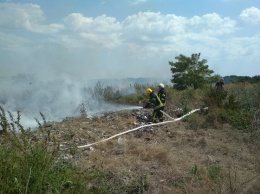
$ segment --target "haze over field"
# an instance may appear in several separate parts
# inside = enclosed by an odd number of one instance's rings
[[[68,79],[62,78],[51,81],[41,81],[32,75],[22,74],[18,74],[18,75],[11,77],[0,78],[0,89],[1,93],[0,98],[0,106],[9,111],[16,117],[16,112],[17,110],[21,111],[23,125],[27,127],[30,126],[36,126],[37,124],[34,117],[41,120],[39,112],[43,113],[47,121],[60,121],[66,117],[77,116],[81,115],[81,110],[85,110],[88,116],[98,114],[102,112],[120,110],[130,108],[127,106],[121,105],[123,106],[105,103],[98,93],[99,89],[103,89],[110,87],[114,92],[118,91],[122,95],[127,95],[135,93],[134,86],[135,83],[142,84],[153,84],[161,82],[168,83],[166,79],[116,79],[96,80],[78,81],[67,78]]]
[[[201,53],[201,59],[207,59],[209,68],[222,76],[231,75],[253,76],[260,74],[260,0],[219,0],[211,1],[205,0],[191,1],[169,0],[103,0],[91,1],[79,0],[75,1],[59,0],[0,0],[0,85],[1,92],[0,105],[11,111],[20,110],[24,112],[46,112],[59,118],[69,115],[86,98],[82,89],[90,85],[89,80],[151,77],[170,80],[171,76],[169,61],[174,61],[176,56],[182,54],[189,56],[194,53]],[[121,88],[122,81],[118,81],[115,86]]]

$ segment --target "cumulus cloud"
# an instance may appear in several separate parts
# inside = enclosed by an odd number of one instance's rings
[[[145,72],[150,68],[149,76],[158,76],[158,68],[162,71],[161,77],[170,76],[170,72],[167,63],[179,54],[185,54],[189,55],[196,52],[202,52],[205,56],[216,63],[220,60],[223,54],[228,55],[240,45],[238,41],[233,42],[229,50],[224,46],[233,41],[229,37],[239,30],[236,21],[228,17],[223,17],[216,13],[212,13],[199,16],[194,16],[189,18],[172,14],[163,14],[159,12],[146,11],[133,14],[120,21],[116,18],[105,15],[100,15],[96,17],[91,17],[78,13],[69,13],[60,23],[52,24],[46,19],[40,6],[33,4],[22,4],[0,3],[0,29],[2,29],[0,39],[2,66],[5,72],[12,72],[11,68],[16,67],[15,71],[19,72],[29,69],[33,72],[39,73],[39,69],[44,78],[52,76],[60,76],[69,75],[77,78],[82,77],[140,77],[148,74]],[[258,9],[250,9],[251,12],[258,13]],[[243,53],[241,49],[236,50]],[[249,42],[249,38],[244,40]],[[246,14],[242,14],[244,18]],[[11,55],[9,51],[13,51]]]
[[[117,46],[120,42],[120,31],[122,27],[121,25],[115,18],[106,16],[107,15],[102,15],[95,18],[90,17],[86,17],[79,13],[73,13],[69,15],[64,19],[64,23],[66,24],[68,30],[72,30],[75,34],[78,34],[78,38],[81,38],[86,46],[92,45],[96,43],[99,46],[103,46],[107,48],[113,48]]]
[[[113,17],[109,17],[105,15],[102,15],[95,18],[89,17],[84,17],[82,14],[78,13],[73,13],[69,15],[64,19],[65,24],[66,24],[75,31],[80,32],[78,31],[83,32],[92,31],[98,33],[102,33],[115,32],[120,30],[122,28],[121,27],[120,23],[115,20],[117,19]]]
[[[251,7],[251,8],[246,9],[241,12],[240,16],[239,16],[241,20],[247,23],[256,24],[254,25],[259,25],[260,23],[260,9],[259,9],[255,7]]]
[[[139,13],[127,17],[123,23],[124,33],[129,37],[134,36],[142,38],[142,36],[138,36],[141,34],[151,38],[147,38],[143,40],[153,41],[155,39],[164,37],[171,36],[176,36],[183,35],[184,38],[189,33],[200,34],[208,36],[213,36],[227,34],[234,32],[236,29],[236,22],[227,17],[225,18],[220,17],[218,14],[207,14],[200,17],[199,16],[195,16],[189,19],[184,17],[178,16],[171,14],[164,15],[160,13],[150,12],[139,12]]]
[[[22,28],[29,31],[33,32],[42,33],[54,33],[59,31],[63,29],[63,25],[61,24],[49,24],[45,25],[42,23],[46,20],[45,19],[44,15],[39,5],[33,4],[20,4],[4,3],[0,3],[0,26],[8,28]]]
[[[161,34],[163,35],[171,33],[180,33],[184,31],[186,22],[187,20],[183,17],[179,17],[173,14],[163,15],[161,13],[157,12],[157,13],[147,11],[149,12],[140,12],[127,17],[123,23],[124,27],[125,30],[131,32],[136,31],[140,33],[149,34],[149,33],[155,35]]]
[[[228,17],[223,18],[219,15],[215,13],[211,13],[213,14],[206,14],[201,17],[195,16],[190,19],[189,20],[188,24],[189,28],[187,28],[192,30],[190,31],[199,32],[197,33],[201,32],[205,35],[213,35],[211,36],[227,34],[234,32],[237,28],[236,25],[236,21],[233,20]]]

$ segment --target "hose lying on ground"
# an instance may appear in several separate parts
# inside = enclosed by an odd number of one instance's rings
[[[158,123],[154,123],[140,126],[136,128],[125,131],[114,135],[108,138],[101,140],[97,142],[85,145],[79,146],[76,147],[79,148],[86,148],[100,143],[103,142],[107,141],[114,138],[130,132],[135,131],[139,129],[147,127],[152,126],[162,125],[167,123],[174,122],[178,121],[188,116],[193,113],[198,111],[202,109],[193,109],[195,110],[193,110],[179,118],[174,119],[174,118],[171,117],[163,111],[162,110],[163,114],[164,114],[172,120],[170,120]],[[203,109],[208,109],[206,108],[208,107],[204,108]]]

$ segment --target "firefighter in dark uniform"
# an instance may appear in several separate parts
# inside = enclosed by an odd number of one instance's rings
[[[158,86],[159,90],[158,92],[158,96],[161,101],[163,105],[161,109],[163,112],[166,104],[166,93],[164,88],[165,88],[164,84],[160,83]],[[161,120],[164,120],[165,118],[164,113]]]
[[[222,78],[215,84],[215,88],[218,90],[223,90],[224,86],[224,79]]]
[[[154,93],[151,88],[146,88],[146,94],[149,95],[149,102],[143,107],[146,108],[153,108],[152,122],[156,123],[159,119],[159,122],[162,122],[163,120],[163,113],[161,112],[163,105],[161,101],[157,95],[157,94]]]
[[[163,111],[166,104],[166,93],[164,88],[165,88],[164,84],[160,83],[158,86],[159,90],[158,92],[158,96],[160,99],[163,105],[162,109]]]

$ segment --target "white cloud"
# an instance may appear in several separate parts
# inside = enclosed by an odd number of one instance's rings
[[[258,46],[253,41],[259,42],[258,35],[252,39],[249,37],[239,37],[235,40],[234,38],[238,29],[237,22],[227,17],[223,17],[215,13],[207,14],[200,16],[194,16],[190,18],[174,15],[176,14],[163,14],[159,12],[140,12],[130,15],[121,21],[114,17],[110,17],[106,15],[102,15],[95,17],[87,17],[80,13],[72,13],[65,17],[62,23],[56,24],[48,23],[40,6],[29,4],[0,4],[0,8],[5,11],[0,12],[0,48],[3,52],[0,56],[7,56],[7,59],[2,59],[6,72],[9,68],[8,64],[12,63],[20,69],[29,68],[35,72],[42,67],[44,67],[42,72],[49,75],[71,75],[76,76],[80,75],[112,77],[116,75],[131,77],[132,69],[136,70],[132,75],[138,76],[142,76],[146,69],[155,68],[149,76],[157,76],[157,69],[163,69],[162,76],[170,73],[167,65],[168,61],[173,60],[175,56],[182,54],[189,55],[196,52],[201,52],[205,58],[215,63],[219,63],[223,56],[232,56],[234,61],[239,58],[237,63],[240,64],[242,60],[238,56],[247,55],[248,61],[259,59],[255,50],[260,50]],[[15,60],[12,60],[10,56],[4,55],[10,51],[17,54]],[[19,64],[19,61],[23,61],[23,65]],[[39,34],[39,32],[45,32],[45,34]],[[158,66],[165,64],[163,68]],[[94,70],[96,75],[92,75]],[[223,64],[228,63],[224,60]]]
[[[180,33],[184,32],[185,25],[187,21],[186,18],[177,16],[173,14],[163,15],[161,13],[157,12],[157,13],[147,11],[149,12],[140,12],[137,14],[132,15],[127,17],[123,23],[125,31],[126,30],[132,32],[137,32],[147,34],[147,33],[159,35],[159,34],[163,35],[166,33]]]
[[[120,23],[116,21],[116,19],[112,17],[107,17],[106,15],[102,15],[95,18],[89,17],[84,17],[82,14],[78,13],[72,13],[65,18],[64,21],[66,25],[68,30],[70,30],[74,32],[74,38],[76,34],[78,36],[76,37],[80,39],[84,42],[79,41],[78,43],[82,43],[86,46],[96,47],[92,44],[98,44],[95,46],[100,46],[108,48],[113,48],[120,44],[120,36],[122,27]]]
[[[45,20],[44,14],[43,13],[39,5],[33,4],[20,4],[4,3],[0,3],[0,26],[8,28],[22,28],[32,32],[43,33],[54,33],[59,31],[63,29],[63,25],[61,24],[50,24],[46,25],[42,24]]]
[[[233,32],[237,29],[236,25],[236,21],[232,20],[231,19],[227,17],[223,18],[218,15],[219,14],[213,13],[211,14],[206,14],[201,17],[195,16],[193,18],[189,19],[189,23],[188,24],[190,31],[193,31],[198,33],[201,32],[205,35],[209,35],[213,36],[218,35],[228,34]]]
[[[95,18],[89,17],[84,17],[82,14],[78,13],[73,13],[69,15],[63,21],[73,30],[77,32],[86,32],[90,31],[98,33],[106,33],[115,32],[121,29],[121,26],[119,22],[117,22],[115,18],[106,16],[107,15],[102,15]]]
[[[137,5],[145,3],[149,1],[150,0],[130,0],[129,3],[131,5]]]
[[[241,12],[240,17],[241,20],[247,23],[256,24],[254,25],[259,25],[260,23],[260,9],[256,8],[257,7],[252,7],[247,9],[246,9]]]
[[[127,42],[131,42],[131,44],[137,44],[144,47],[146,46],[150,47],[154,45],[162,50],[170,50],[171,44],[178,45],[178,48],[190,45],[192,45],[196,42],[202,44],[208,44],[208,40],[211,40],[222,35],[229,35],[237,30],[236,23],[235,21],[228,18],[223,18],[216,14],[207,14],[200,17],[199,16],[195,16],[189,19],[189,18],[182,17],[171,14],[164,15],[160,13],[150,12],[139,12],[139,13],[127,17],[123,23],[122,22],[124,31],[122,36],[124,37]],[[173,46],[173,52],[177,50],[176,46]],[[189,44],[188,41],[192,41]]]

